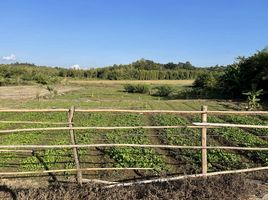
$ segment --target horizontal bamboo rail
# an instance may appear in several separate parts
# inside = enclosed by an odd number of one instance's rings
[[[42,124],[57,125],[66,125],[69,123],[63,122],[47,122],[31,121],[0,121],[0,123],[11,124]]]
[[[119,182],[116,182],[112,181],[114,182],[108,181],[107,181],[96,179],[87,179],[83,178],[82,181],[84,183],[90,183],[88,182],[97,183],[106,184],[109,185],[116,184]]]
[[[0,172],[0,176],[16,175],[20,175],[37,174],[52,173],[69,172],[86,171],[109,171],[130,170],[153,170],[153,168],[81,168],[79,169],[65,169],[51,170],[33,171],[15,172]]]
[[[203,112],[201,111],[186,111],[168,110],[138,110],[120,109],[76,109],[76,112],[82,112],[86,113],[97,112],[105,112],[122,113],[142,113],[140,114],[147,113],[166,113],[183,114],[199,114]]]
[[[224,127],[231,127],[246,128],[252,128],[267,129],[268,127],[268,125],[255,125],[239,124],[231,124],[215,123],[204,123],[194,122],[193,125],[199,126],[210,127],[208,128],[217,127],[215,128]]]
[[[0,152],[11,152],[24,153],[31,153],[34,151],[30,150],[18,150],[12,149],[14,150],[4,149],[0,149]]]
[[[194,121],[193,126],[189,125],[184,126],[180,125],[176,126],[137,126],[117,127],[59,127],[39,128],[32,128],[20,129],[0,130],[0,133],[8,133],[23,132],[42,131],[48,131],[67,130],[108,130],[127,129],[168,129],[187,128],[204,128],[202,127],[211,128],[230,127],[249,128],[260,128],[264,129],[268,128],[268,126],[266,125],[256,125],[236,124],[232,124],[212,123],[203,123],[195,122]]]
[[[26,112],[67,112],[70,110],[68,109],[0,109],[0,113],[3,112],[14,112],[18,113],[17,112],[21,113]]]
[[[168,110],[139,110],[121,109],[76,109],[76,112],[113,112],[118,113],[122,112],[131,113],[165,113],[184,114],[201,114],[205,113],[210,114],[216,114],[220,115],[231,114],[238,114],[253,115],[257,115],[268,114],[268,111],[188,111]],[[3,112],[67,112],[70,110],[68,109],[0,109],[0,113]]]
[[[159,178],[147,180],[138,181],[132,182],[118,183],[107,186],[104,187],[106,188],[119,187],[119,186],[123,187],[130,186],[138,184],[144,184],[155,183],[172,181],[185,179],[190,178],[195,178],[212,176],[228,174],[242,173],[247,172],[251,172],[263,170],[267,170],[268,169],[268,165],[267,167],[262,167],[245,169],[237,170],[232,170],[217,172],[212,172],[204,174],[183,175],[182,176],[163,178]]]
[[[232,114],[237,115],[235,114],[242,115],[259,115],[268,114],[268,111],[206,111],[207,114],[211,114],[224,115]]]
[[[188,126],[136,126],[118,127],[58,127],[40,128],[32,128],[20,129],[4,130],[0,130],[0,133],[8,133],[23,132],[42,131],[48,131],[67,130],[108,130],[127,129],[167,129],[186,128],[201,128],[204,126],[195,126],[192,125]]]
[[[217,114],[221,115],[230,114],[246,114],[253,115],[268,114],[268,111],[187,111],[169,110],[136,110],[110,109],[76,109],[76,112],[120,112],[139,113],[166,113],[185,114],[201,114],[205,113],[210,114]]]
[[[84,148],[105,147],[131,147],[152,148],[159,148],[188,149],[218,149],[239,150],[258,151],[268,151],[268,147],[242,147],[222,146],[205,146],[207,147],[199,146],[188,146],[168,145],[155,145],[135,144],[80,144],[78,145],[0,145],[0,149],[53,149],[74,148]]]

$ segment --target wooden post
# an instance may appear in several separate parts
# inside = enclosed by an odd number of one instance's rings
[[[207,174],[207,148],[206,150],[207,144],[207,129],[208,128],[204,127],[201,129],[202,135],[202,174]],[[206,113],[203,113],[202,112],[201,117],[202,123],[206,123],[207,121],[207,106],[202,106],[202,109],[201,110]]]
[[[82,185],[82,172],[80,170],[80,164],[79,162],[78,151],[76,147],[74,148],[73,149],[73,153],[76,166],[77,172],[77,181],[79,185]],[[70,128],[74,127],[73,126],[73,118],[75,110],[74,106],[73,106],[69,109],[68,116],[68,123]],[[75,145],[76,143],[76,141],[74,131],[75,130],[71,129],[69,130],[70,136],[70,137],[72,145]]]

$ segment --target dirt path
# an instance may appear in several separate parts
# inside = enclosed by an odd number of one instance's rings
[[[182,171],[178,165],[178,162],[173,157],[168,149],[156,148],[155,150],[157,154],[161,155],[161,156],[164,160],[165,163],[169,165],[167,166],[170,167],[173,174],[174,173],[182,173]],[[158,145],[164,144],[163,143],[159,138],[159,134],[157,131],[157,130],[152,129],[148,129],[147,136],[148,134],[149,139],[151,144]],[[145,124],[149,126],[153,126],[153,124],[151,120],[149,115],[145,115]]]

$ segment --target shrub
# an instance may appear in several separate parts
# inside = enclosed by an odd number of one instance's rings
[[[202,89],[198,88],[186,88],[182,90],[179,90],[176,97],[176,98],[181,99],[193,99],[202,98]]]
[[[149,93],[150,88],[149,87],[148,85],[144,84],[127,84],[125,85],[124,86],[124,90],[129,93],[143,93],[141,94]]]
[[[216,87],[217,82],[215,76],[212,76],[214,75],[207,73],[209,74],[202,74],[197,77],[194,82],[193,85],[195,87],[206,89],[212,89]]]
[[[169,96],[174,90],[174,88],[169,85],[160,85],[162,86],[155,87],[156,91],[154,95],[158,96],[165,97]]]
[[[124,87],[124,91],[130,93],[134,93],[135,89],[134,85],[130,84],[125,84]]]
[[[47,75],[41,74],[36,74],[33,78],[36,82],[43,85],[47,85],[49,83],[48,79],[49,79]]]

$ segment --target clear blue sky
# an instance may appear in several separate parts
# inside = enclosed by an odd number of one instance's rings
[[[67,67],[77,64],[83,67],[100,67],[114,64],[129,63],[141,58],[149,59],[163,63],[170,62],[189,61],[196,66],[208,66],[218,64],[232,64],[236,56],[243,55],[248,56],[268,45],[268,0],[262,0],[42,0],[1,0],[0,5],[0,63],[7,63],[7,60],[15,60],[21,62],[28,62],[40,65],[62,66]]]

